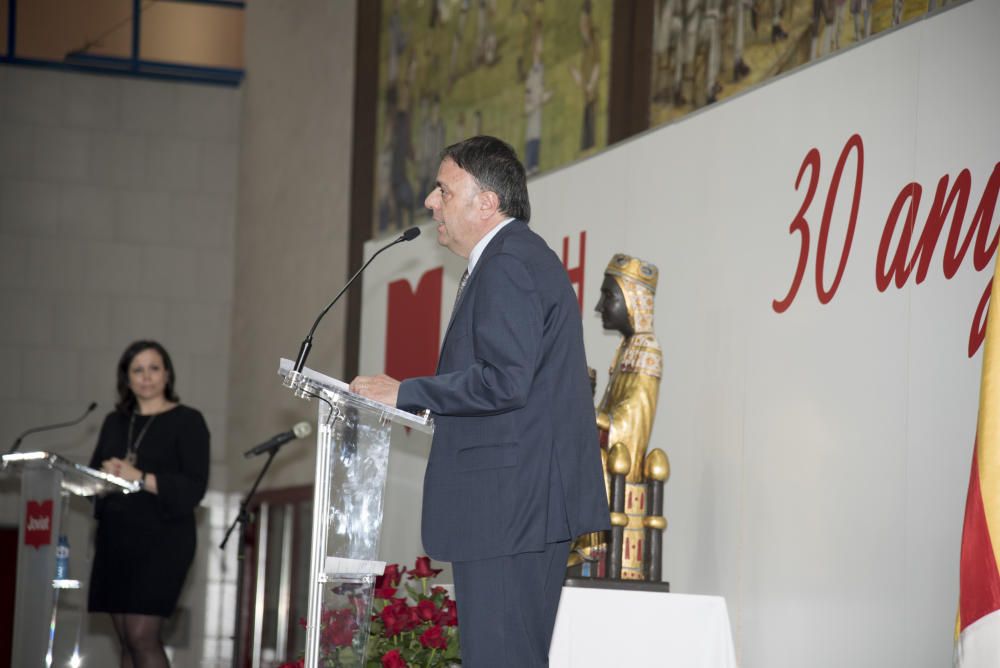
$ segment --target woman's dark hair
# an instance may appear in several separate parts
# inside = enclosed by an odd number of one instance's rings
[[[445,148],[442,153],[442,159],[449,158],[459,167],[470,174],[481,188],[496,193],[499,200],[499,208],[502,213],[527,223],[530,219],[530,207],[526,182],[526,172],[515,151],[509,144],[495,137],[482,135],[469,138]]]
[[[137,401],[135,396],[129,386],[129,368],[133,359],[140,353],[146,350],[154,350],[161,356],[167,376],[164,394],[166,399],[172,402],[178,402],[179,398],[174,389],[174,385],[176,378],[171,359],[165,348],[158,342],[150,340],[140,340],[132,343],[125,349],[119,361],[117,369],[117,384],[118,400],[116,404],[117,410],[130,415],[135,409]]]

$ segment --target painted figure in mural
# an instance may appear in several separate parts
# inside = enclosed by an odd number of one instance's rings
[[[392,89],[396,84],[400,75],[400,62],[406,48],[407,38],[403,28],[403,20],[400,14],[400,0],[395,0],[387,20],[388,48],[387,71],[387,86]]]
[[[597,34],[597,29],[593,21],[591,0],[583,0],[579,21],[579,25],[582,41],[581,63],[579,68],[572,68],[571,73],[577,86],[583,91],[584,100],[583,121],[581,133],[581,151],[592,148],[596,143],[596,127],[597,105],[599,94],[600,62],[600,46]]]
[[[377,233],[383,233],[390,229],[394,216],[392,209],[393,205],[389,190],[391,168],[392,150],[390,139],[390,134],[386,136],[376,155],[376,174],[377,194],[376,209]]]
[[[705,104],[715,103],[722,88],[718,78],[721,70],[721,20],[722,0],[705,0],[701,29],[699,33],[699,40],[703,43],[707,56],[705,60]]]
[[[624,254],[616,254],[607,266],[599,300],[595,310],[600,313],[604,329],[621,332],[622,338],[610,367],[608,383],[597,409],[597,426],[608,449],[621,443],[627,449],[631,463],[626,479],[626,513],[629,521],[626,528],[622,560],[622,579],[643,579],[642,559],[643,519],[646,513],[646,486],[644,482],[644,461],[653,426],[662,372],[662,353],[653,331],[654,298],[658,279],[658,270],[654,265]]]
[[[840,48],[839,38],[845,9],[845,0],[814,0],[811,28],[812,35],[811,39],[810,58],[815,59],[827,55]]]
[[[478,60],[481,65],[492,65],[496,63],[498,56],[497,48],[498,44],[497,35],[493,26],[497,9],[495,0],[479,0],[477,18],[477,35],[476,39]]]
[[[659,10],[654,15],[654,31],[653,48],[654,56],[652,97],[657,101],[665,101],[672,96],[673,88],[679,80],[679,71],[681,66],[683,50],[683,39],[682,0],[660,0]]]
[[[544,0],[527,0],[523,6],[513,6],[511,12],[519,11],[523,20],[523,24],[519,31],[522,39],[520,52],[516,63],[517,67],[518,81],[523,82],[527,76],[531,66],[535,47],[536,31],[540,30],[544,15]]]
[[[532,64],[525,80],[525,167],[529,176],[539,171],[542,128],[542,113],[544,104],[549,101],[552,95],[551,91],[545,89],[544,80],[544,66],[542,58],[543,42],[542,24],[538,24],[534,32],[534,45]]]
[[[678,36],[678,57],[676,58],[673,100],[675,106],[686,105],[689,101],[682,92],[686,81],[691,82],[692,89],[697,78],[694,71],[697,53],[703,50],[705,73],[703,79],[705,87],[704,98],[706,105],[715,102],[721,90],[718,77],[721,67],[721,0],[684,0],[682,17],[677,27],[683,31]],[[692,90],[692,102],[697,97]],[[680,8],[674,7],[671,12]]]
[[[402,229],[412,224],[415,203],[414,192],[409,173],[410,165],[415,162],[417,157],[412,136],[413,108],[416,92],[417,61],[412,52],[408,49],[404,57],[404,74],[395,88],[387,90],[387,119],[391,122],[390,197],[391,204],[390,209],[395,229]]]
[[[851,11],[853,19],[855,41],[861,41],[870,37],[872,29],[872,12],[874,0],[851,0]]]
[[[446,146],[445,127],[440,111],[440,96],[435,93],[431,99],[429,113],[425,114],[421,131],[420,186],[420,192],[426,192],[433,188],[440,151]]]
[[[784,0],[772,0],[772,17],[771,40],[772,43],[789,38],[788,34],[783,27],[781,21],[784,8]]]
[[[732,0],[732,10],[735,23],[732,36],[733,42],[733,70],[732,81],[737,82],[749,75],[750,69],[743,58],[746,39],[747,20],[749,16],[751,25],[755,24],[754,16],[755,10],[753,0]]]
[[[449,85],[453,85],[460,75],[460,54],[464,37],[465,26],[470,7],[470,0],[461,0],[457,13],[454,18],[455,22],[452,34],[451,51],[448,70]]]

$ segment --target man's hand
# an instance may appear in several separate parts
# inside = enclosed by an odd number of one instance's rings
[[[400,382],[384,374],[376,376],[357,376],[350,384],[350,390],[356,394],[395,407],[397,399]]]

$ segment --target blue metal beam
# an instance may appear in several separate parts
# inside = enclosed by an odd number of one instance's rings
[[[244,1],[238,0],[164,0],[168,2],[194,4],[233,8],[244,9],[246,4]]]
[[[132,41],[129,57],[98,56],[81,53],[67,55],[64,61],[54,61],[32,58],[19,58],[16,52],[17,10],[17,0],[8,0],[7,50],[5,55],[0,55],[0,63],[55,69],[123,74],[145,77],[234,86],[239,86],[244,76],[244,69],[217,67],[206,67],[159,61],[142,60],[141,53],[142,0],[132,0]],[[170,2],[222,7],[243,10],[246,3],[240,0],[164,0]]]
[[[153,61],[139,61],[134,69],[132,58],[120,58],[88,56],[75,56],[64,62],[4,56],[0,58],[0,64],[27,66],[56,70],[122,75],[195,83],[200,83],[236,87],[240,85],[244,76],[244,71],[240,69],[222,68],[206,68]],[[98,60],[105,60],[108,62],[93,62]]]

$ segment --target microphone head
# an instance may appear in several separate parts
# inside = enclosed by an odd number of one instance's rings
[[[409,241],[414,239],[421,234],[421,228],[414,226],[404,231],[401,236],[401,240],[405,241]]]
[[[311,424],[308,422],[299,422],[294,426],[292,430],[296,438],[303,438],[311,434],[312,430]]]

